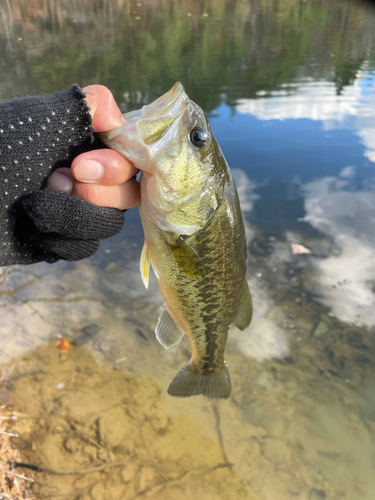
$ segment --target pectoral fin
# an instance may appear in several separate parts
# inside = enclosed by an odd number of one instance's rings
[[[156,336],[161,345],[167,349],[175,345],[180,342],[184,334],[181,330],[175,323],[173,319],[164,305],[160,314],[157,325],[155,330]]]
[[[251,321],[252,317],[252,301],[248,284],[246,280],[245,280],[243,289],[243,293],[240,302],[238,312],[233,324],[242,331],[247,327],[248,327]]]
[[[147,240],[145,240],[144,243],[142,250],[140,262],[140,269],[143,282],[146,288],[147,289],[149,285],[149,276],[150,266],[151,260],[150,249],[148,245]]]
[[[196,277],[199,278],[203,276],[203,266],[201,260],[199,256],[192,246],[180,235],[177,242],[173,244],[168,244],[175,260],[182,272],[188,276]]]

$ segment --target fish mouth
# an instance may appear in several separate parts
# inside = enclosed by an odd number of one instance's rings
[[[177,82],[169,91],[150,104],[144,106],[140,109],[126,113],[122,116],[130,123],[134,123],[142,119],[159,118],[177,115],[181,114],[186,107],[189,100],[184,87],[180,82]]]
[[[144,171],[152,173],[155,166],[153,160],[160,155],[164,149],[173,143],[176,153],[176,148],[181,147],[182,136],[180,130],[186,110],[196,106],[189,98],[182,84],[178,81],[169,91],[150,104],[144,106],[138,110],[132,111],[123,115],[126,122],[124,126],[109,132],[98,134],[100,138],[106,145],[122,154],[138,168]]]

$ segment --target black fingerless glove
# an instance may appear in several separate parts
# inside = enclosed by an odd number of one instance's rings
[[[98,248],[99,240],[114,235],[121,230],[123,223],[123,215],[121,211],[113,208],[103,208],[67,194],[57,192],[45,187],[48,176],[58,167],[70,167],[72,159],[81,153],[95,148],[91,119],[83,92],[77,84],[68,90],[49,95],[17,99],[0,104],[0,266],[15,264],[28,264],[40,261],[54,262],[60,259],[75,261],[92,255]]]

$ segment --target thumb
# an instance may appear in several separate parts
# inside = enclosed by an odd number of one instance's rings
[[[90,113],[92,117],[92,125],[95,132],[105,132],[119,127],[123,125],[122,120],[122,114],[110,90],[104,86],[100,85],[92,85],[82,88],[86,95],[86,101],[90,109]]]

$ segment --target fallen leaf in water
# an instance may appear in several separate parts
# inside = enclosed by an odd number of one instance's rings
[[[293,243],[291,245],[293,254],[310,254],[311,252],[312,251],[302,245]]]
[[[61,352],[69,352],[70,350],[70,346],[67,340],[62,337],[58,340],[57,345],[58,349],[59,348]]]

